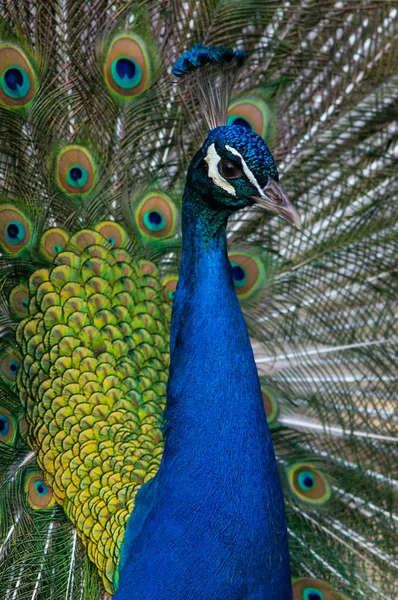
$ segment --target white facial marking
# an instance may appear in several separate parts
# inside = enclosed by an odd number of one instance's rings
[[[236,192],[234,187],[225,179],[221,175],[218,170],[218,165],[221,160],[221,158],[218,154],[215,148],[215,144],[214,143],[209,146],[206,156],[204,160],[205,160],[209,167],[208,172],[209,177],[211,178],[214,184],[223,189],[233,196],[236,196]]]
[[[248,179],[257,189],[259,193],[260,197],[265,197],[265,195],[259,184],[257,180],[247,165],[241,154],[234,148],[226,144],[225,148],[230,152],[241,159],[242,167],[245,174]]]

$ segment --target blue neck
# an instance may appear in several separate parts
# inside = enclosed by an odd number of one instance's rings
[[[203,199],[185,190],[183,202],[183,250],[179,282],[174,302],[171,329],[171,359],[167,399],[167,425],[164,454],[158,476],[140,490],[126,533],[120,570],[120,587],[115,599],[178,600],[185,598],[215,600],[291,600],[291,588],[285,517],[279,476],[262,400],[258,376],[247,330],[234,287],[227,251],[225,228],[227,215],[208,208]],[[129,581],[138,595],[127,595]]]
[[[223,470],[227,459],[234,465],[234,471],[247,468],[248,452],[241,453],[247,442],[244,432],[250,428],[252,436],[254,427],[263,432],[267,428],[257,372],[247,331],[233,282],[230,264],[228,259],[225,229],[227,214],[203,209],[201,199],[185,192],[183,203],[182,227],[183,231],[183,248],[179,282],[174,302],[171,329],[171,357],[167,409],[168,432],[166,437],[165,458],[167,463],[169,454],[175,456],[177,447],[183,454],[192,453],[192,445],[202,449],[195,460],[204,462],[203,466],[211,469],[211,463],[219,463],[221,458]],[[211,438],[209,452],[204,454],[203,443],[208,434]],[[218,447],[217,453],[214,444]]]

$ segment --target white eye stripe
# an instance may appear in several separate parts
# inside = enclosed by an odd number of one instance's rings
[[[225,148],[230,152],[236,156],[240,158],[243,170],[250,183],[256,187],[260,195],[260,197],[265,197],[264,193],[257,180],[247,165],[241,154],[234,148],[226,144]]]
[[[215,148],[215,144],[214,143],[209,146],[206,156],[204,160],[205,160],[209,167],[208,172],[209,177],[211,178],[214,184],[223,189],[233,196],[236,196],[236,192],[234,187],[225,179],[221,175],[218,169],[218,165],[221,160],[221,158],[218,154]]]

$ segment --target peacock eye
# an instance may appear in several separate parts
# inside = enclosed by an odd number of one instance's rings
[[[240,178],[243,174],[242,170],[240,167],[228,160],[221,160],[218,166],[219,173],[226,179],[235,179]]]

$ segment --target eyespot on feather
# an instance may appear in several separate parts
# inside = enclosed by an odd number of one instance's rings
[[[305,502],[316,505],[324,504],[331,498],[331,488],[325,476],[320,471],[309,464],[305,463],[298,463],[288,467],[288,478],[290,487],[295,496]]]
[[[25,484],[25,490],[28,502],[33,509],[38,510],[49,508],[54,505],[55,499],[52,491],[46,482],[45,482],[43,474],[38,471],[30,474],[26,479]]]
[[[0,205],[0,243],[3,250],[8,254],[16,255],[29,246],[32,239],[32,228],[30,223],[22,211],[10,204]]]
[[[279,406],[277,402],[273,396],[269,391],[262,387],[261,390],[263,398],[263,402],[267,418],[268,424],[271,424],[275,422],[279,414]]]
[[[4,43],[0,45],[0,103],[12,109],[24,108],[32,101],[36,93],[37,83],[33,69],[24,51],[16,45],[11,43]]]
[[[266,271],[263,263],[259,258],[246,252],[232,252],[228,254],[232,269],[232,275],[237,294],[239,298],[244,299],[251,297],[261,288],[265,281]]]
[[[176,289],[178,280],[178,276],[172,276],[165,278],[162,282],[165,300],[167,303],[171,304],[173,303]]]
[[[104,69],[104,76],[108,89],[121,100],[127,100],[136,97],[142,93],[149,87],[151,78],[151,68],[149,55],[147,47],[144,41],[138,35],[124,33],[115,37],[111,43],[105,60]]]
[[[6,383],[11,384],[15,383],[18,372],[21,364],[20,357],[15,353],[11,351],[5,351],[0,357],[0,374],[2,378]]]
[[[52,261],[54,258],[66,248],[69,238],[69,234],[61,228],[52,228],[45,231],[42,236],[40,240],[40,249],[42,253],[47,259]]]
[[[16,317],[23,318],[28,315],[29,305],[29,294],[28,287],[24,284],[19,284],[12,289],[9,298],[9,305],[11,310]]]
[[[68,246],[70,248],[78,250],[80,252],[93,245],[105,246],[104,237],[99,233],[95,231],[88,229],[84,229],[79,231],[70,238]]]
[[[100,234],[115,248],[121,248],[125,247],[127,241],[127,237],[126,233],[122,227],[118,224],[112,221],[106,221],[99,223],[95,226],[95,230]]]
[[[249,97],[242,97],[231,104],[228,109],[227,118],[227,125],[240,125],[252,130],[263,138],[267,137],[270,127],[270,111],[266,102],[260,98],[248,96]]]
[[[175,206],[171,199],[165,194],[161,192],[152,192],[144,197],[137,207],[135,214],[135,218],[137,226],[140,232],[147,237],[161,239],[174,235],[176,227],[177,215],[177,211]]]
[[[146,260],[141,259],[140,262],[140,268],[142,275],[147,276],[151,276],[158,277],[159,273],[157,268],[154,263],[151,262]]]
[[[17,421],[6,408],[0,407],[0,441],[8,445],[12,445],[15,441],[17,430]]]
[[[83,196],[91,192],[95,186],[97,177],[95,162],[90,152],[84,147],[77,145],[69,145],[61,150],[56,159],[55,173],[57,184],[64,193],[74,196]]]
[[[331,585],[324,581],[310,578],[298,578],[293,581],[293,600],[349,600],[348,598],[334,591]]]

